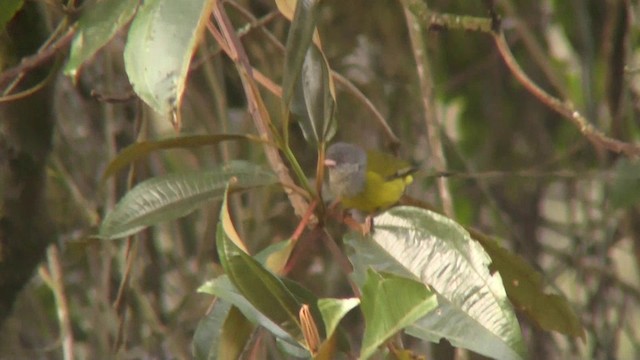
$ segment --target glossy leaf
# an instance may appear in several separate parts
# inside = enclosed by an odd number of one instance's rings
[[[167,139],[146,141],[137,142],[123,149],[108,165],[102,177],[103,180],[109,177],[127,165],[156,151],[172,149],[185,149],[217,144],[224,141],[236,140],[245,140],[257,142],[263,141],[256,137],[246,134],[214,134],[212,135],[196,135],[175,137]]]
[[[64,70],[65,74],[70,76],[76,78],[78,70],[84,62],[88,60],[114,36],[120,28],[127,24],[134,14],[139,2],[130,0],[105,0],[87,4],[82,8],[83,10],[77,24],[77,29],[71,47],[69,58]]]
[[[334,136],[337,126],[335,116],[335,97],[329,68],[324,56],[315,45],[311,45],[307,51],[298,81],[296,82],[296,86],[291,103],[291,111],[296,117],[302,129],[306,140],[313,142],[328,141]]]
[[[159,113],[166,115],[171,113],[179,107],[184,90],[188,70],[191,58],[210,13],[211,0],[145,0],[139,10],[130,28],[124,54],[126,71],[135,92],[152,108]]]
[[[132,234],[151,225],[185,216],[199,207],[205,202],[222,198],[227,184],[230,178],[236,179],[234,189],[243,189],[274,184],[277,180],[273,174],[256,165],[242,161],[233,161],[226,165],[210,170],[186,172],[165,175],[147,180],[137,185],[125,195],[103,221],[97,236],[104,239],[116,239]]]
[[[356,271],[356,280],[362,283],[364,279],[364,269],[370,266],[376,270],[419,279],[438,293],[438,310],[428,314],[427,318],[445,314],[442,321],[430,321],[438,327],[427,328],[433,336],[423,338],[433,341],[445,337],[457,346],[469,349],[490,357],[505,359],[519,359],[524,357],[524,346],[519,326],[507,297],[499,273],[491,274],[489,268],[490,258],[478,243],[472,240],[464,228],[444,216],[423,209],[401,206],[392,209],[376,217],[372,236],[361,239],[352,233],[347,239],[347,243],[356,250],[351,257]],[[408,331],[414,334],[424,334],[424,332]]]
[[[302,304],[298,300],[287,288],[281,280],[263,267],[260,263],[251,257],[242,249],[236,245],[237,241],[232,239],[238,235],[229,223],[226,195],[221,210],[221,219],[218,225],[216,242],[221,263],[226,273],[233,284],[247,301],[264,316],[268,318],[291,338],[296,340],[301,345],[305,345],[298,317],[298,313]],[[280,332],[275,336],[284,338]]]
[[[360,357],[365,359],[371,356],[379,346],[394,334],[417,320],[436,308],[438,304],[435,295],[422,283],[415,280],[387,273],[379,273],[369,268],[367,278],[362,288],[362,294],[361,305],[365,320],[365,329]]]
[[[286,44],[286,48],[282,89],[283,93],[282,100],[287,107],[291,100],[293,95],[295,85],[298,80],[307,52],[311,44],[313,35],[315,31],[315,25],[318,14],[318,0],[301,0],[296,2],[294,17],[290,26]]]

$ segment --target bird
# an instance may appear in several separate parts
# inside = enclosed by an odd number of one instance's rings
[[[329,146],[325,155],[324,165],[328,169],[329,179],[329,188],[336,199],[340,201],[345,209],[355,209],[368,215],[388,208],[395,204],[402,196],[406,187],[413,181],[412,175],[417,169],[405,161],[398,159],[391,155],[376,151],[365,151],[359,146],[344,142],[338,142]]]

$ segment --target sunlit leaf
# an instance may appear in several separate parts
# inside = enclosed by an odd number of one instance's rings
[[[78,70],[83,63],[89,59],[113,37],[121,27],[125,25],[133,16],[138,5],[138,1],[126,0],[105,0],[86,4],[82,8],[82,13],[78,21],[77,29],[71,47],[69,58],[64,70],[65,74],[70,76],[76,78]]]
[[[179,107],[184,90],[188,70],[191,58],[210,12],[211,0],[145,0],[140,8],[131,25],[124,54],[126,71],[135,91],[148,105],[159,113],[166,115],[171,113]]]
[[[167,139],[145,141],[137,142],[123,149],[108,165],[102,177],[103,180],[114,174],[121,169],[131,163],[143,157],[147,156],[154,151],[180,148],[181,149],[192,148],[210,145],[215,145],[223,141],[238,140],[246,140],[256,142],[262,142],[257,137],[247,134],[214,134],[210,135],[196,135],[175,137]]]
[[[297,1],[298,0],[275,0],[276,5],[278,9],[284,17],[291,21],[293,18]]]
[[[245,189],[273,184],[277,181],[274,174],[256,165],[243,161],[233,161],[226,165],[210,170],[195,171],[170,174],[150,179],[140,183],[127,193],[107,216],[102,223],[97,237],[105,239],[116,239],[132,234],[151,225],[185,216],[199,207],[205,202],[222,198],[227,183],[231,177],[235,179],[234,189]]]
[[[318,306],[322,316],[325,326],[325,330],[328,337],[332,336],[339,323],[346,314],[355,307],[360,304],[360,299],[358,298],[337,299],[331,298],[318,299]]]
[[[433,310],[438,304],[434,295],[423,283],[407,278],[391,274],[377,272],[369,268],[367,278],[362,288],[361,308],[365,319],[365,328],[360,357],[364,359],[368,358],[375,352],[378,346],[382,344],[391,336]]]
[[[519,359],[524,357],[524,346],[519,326],[507,297],[499,274],[491,274],[488,267],[491,260],[480,245],[472,240],[464,228],[444,216],[422,209],[403,206],[394,208],[376,217],[372,236],[362,238],[352,234],[345,240],[355,251],[351,257],[357,274],[356,279],[362,283],[365,269],[371,267],[377,270],[415,278],[430,286],[438,295],[439,308],[425,317],[433,326],[427,328],[432,336],[424,336],[425,332],[412,331],[410,326],[408,332],[432,341],[444,337],[451,341],[455,346],[467,348],[487,356],[503,359]],[[445,314],[439,322],[439,314]]]

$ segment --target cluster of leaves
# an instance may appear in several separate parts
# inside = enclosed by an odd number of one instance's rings
[[[235,161],[215,169],[166,175],[144,181],[128,192],[102,223],[98,237],[112,239],[128,236],[150,225],[184,216],[211,199],[224,198],[217,229],[217,248],[225,274],[203,285],[200,291],[214,295],[219,299],[210,313],[201,322],[193,341],[195,355],[199,358],[235,358],[246,349],[248,336],[258,325],[264,327],[278,340],[281,350],[292,356],[332,358],[338,353],[353,353],[338,323],[347,313],[358,306],[366,324],[359,349],[362,359],[370,356],[401,330],[417,338],[438,343],[443,337],[453,344],[494,358],[517,359],[525,357],[523,339],[500,273],[518,263],[521,272],[511,271],[510,276],[512,297],[522,309],[542,298],[566,312],[554,320],[542,320],[545,312],[528,306],[529,314],[547,328],[575,335],[582,333],[579,323],[563,299],[541,293],[541,282],[530,268],[485,237],[482,243],[494,257],[493,261],[482,246],[462,227],[444,216],[417,207],[396,207],[375,217],[375,231],[366,237],[350,232],[344,239],[346,251],[353,266],[354,298],[319,298],[292,281],[276,275],[283,270],[297,238],[278,243],[253,256],[248,255],[247,247],[234,228],[229,211],[227,198],[230,192],[274,184],[280,180],[273,174],[249,162]],[[146,1],[138,10],[133,2],[112,0],[100,3],[82,16],[65,72],[75,76],[80,65],[104,44],[135,13],[125,49],[125,66],[135,92],[158,113],[176,113],[179,109],[191,57],[212,8],[209,1],[190,1],[179,4],[166,0]],[[319,5],[315,2],[279,2],[279,10],[292,21],[287,42],[282,90],[283,118],[297,120],[307,141],[317,145],[320,152],[335,133],[335,90],[315,25]],[[133,160],[155,150],[217,143],[224,140],[256,140],[248,136],[224,134],[139,143],[122,152],[107,169],[107,176]],[[275,143],[288,155],[288,125],[286,120],[282,132],[272,129]],[[297,172],[304,189],[310,190],[303,173]],[[287,156],[295,171],[298,167],[295,156]],[[221,33],[225,32],[224,17],[218,16]],[[170,32],[161,31],[169,25],[178,30]],[[300,309],[309,309],[310,315],[304,316]],[[307,197],[318,196],[308,191]],[[392,352],[399,350],[389,344]]]

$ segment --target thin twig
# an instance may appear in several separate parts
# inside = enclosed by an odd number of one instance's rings
[[[62,266],[60,262],[60,254],[56,244],[52,244],[47,250],[47,259],[49,267],[48,273],[46,277],[50,281],[49,285],[54,295],[60,327],[60,336],[62,341],[63,357],[66,360],[72,360],[75,358],[74,351],[74,339],[67,299],[64,288],[63,273]]]
[[[243,47],[228,18],[223,6],[222,2],[217,2],[213,10],[214,16],[220,28],[223,38],[219,40],[221,48],[225,46],[229,48],[229,54],[235,64],[241,79],[247,100],[249,111],[260,136],[266,140],[272,140],[272,135],[269,129],[270,118],[256,84],[253,70]],[[268,145],[264,145],[264,150],[268,161],[284,187],[287,195],[296,213],[300,217],[304,215],[309,205],[305,198],[290,190],[290,186],[295,184],[277,149]],[[318,220],[313,217],[310,223],[315,225]]]
[[[435,109],[435,96],[433,90],[433,79],[428,57],[428,50],[425,44],[422,32],[422,27],[416,16],[407,8],[405,8],[405,15],[418,75],[419,84],[422,95],[422,102],[424,113],[424,121],[426,125],[430,148],[434,165],[438,171],[444,171],[446,168],[446,159],[443,152],[442,141],[440,137],[441,131],[441,125]],[[437,183],[439,194],[445,214],[450,217],[454,217],[454,211],[453,202],[449,188],[448,181],[445,177],[439,177]],[[425,3],[422,3],[427,11]]]
[[[502,32],[492,32],[493,37],[497,48],[501,55],[505,63],[517,80],[531,93],[538,98],[541,102],[571,121],[579,130],[579,131],[593,143],[614,152],[626,154],[628,156],[636,156],[640,155],[640,146],[635,144],[628,143],[608,137],[593,126],[587,120],[579,111],[577,111],[572,103],[568,101],[562,101],[552,96],[546,92],[535,83],[526,75],[513,56]]]

